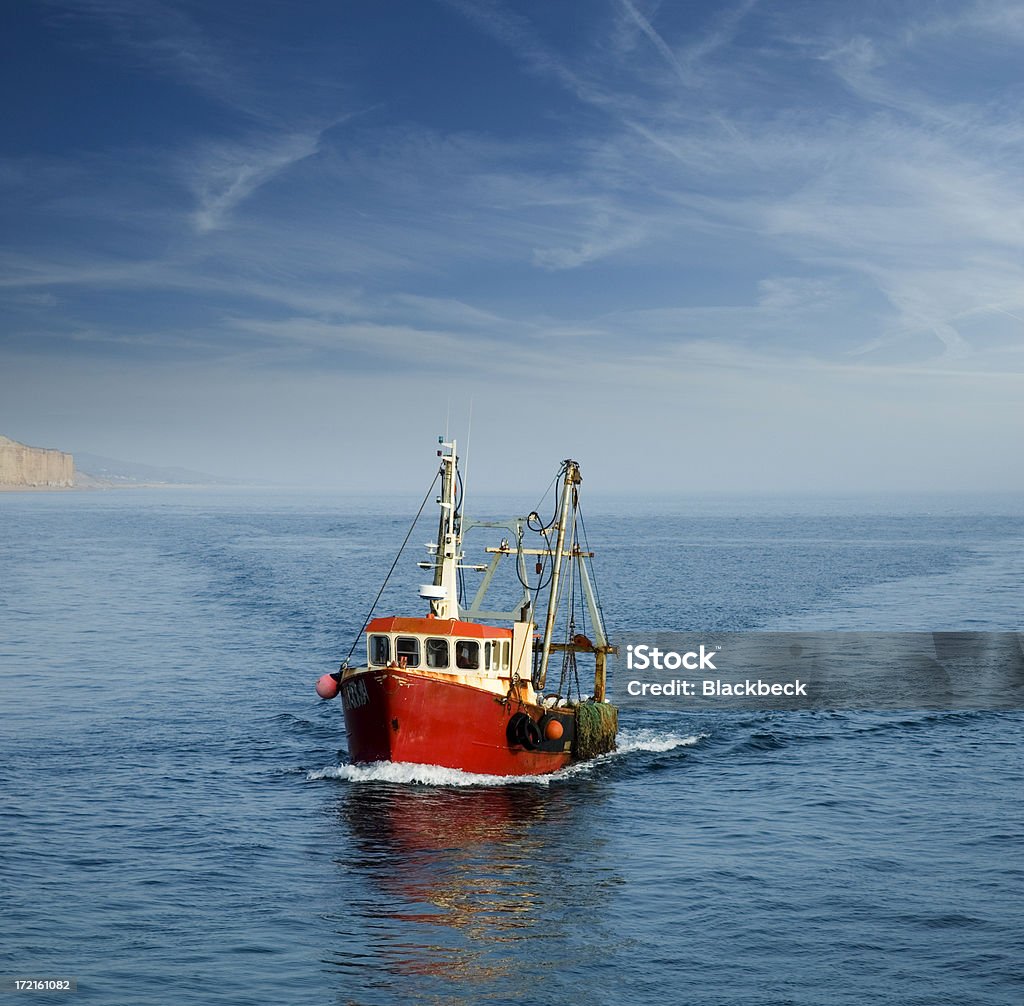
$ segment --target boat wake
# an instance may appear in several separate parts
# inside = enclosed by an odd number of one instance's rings
[[[691,747],[710,737],[710,733],[704,733],[683,735],[660,730],[648,729],[622,730],[618,736],[618,749],[613,756],[627,754],[634,752],[648,752],[663,753],[682,747]]]
[[[435,765],[397,762],[378,762],[367,764],[331,766],[307,773],[308,781],[337,780],[356,784],[367,783],[381,783],[451,787],[530,785],[548,785],[590,773],[594,768],[639,752],[665,753],[679,748],[694,747],[711,735],[705,733],[684,735],[649,729],[621,731],[617,750],[590,760],[576,763],[556,772],[538,775],[502,776],[473,773]]]

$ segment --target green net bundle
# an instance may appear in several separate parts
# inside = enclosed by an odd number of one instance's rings
[[[587,759],[615,750],[618,725],[617,707],[605,702],[596,702],[592,700],[576,704],[576,727],[573,754],[576,759]]]

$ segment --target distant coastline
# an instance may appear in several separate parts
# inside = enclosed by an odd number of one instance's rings
[[[73,455],[56,449],[33,447],[0,435],[0,489],[63,490],[74,488],[76,482]]]
[[[33,447],[0,434],[0,492],[53,492],[86,491],[131,488],[219,488],[243,485],[239,481],[178,467],[163,467],[115,459],[84,453],[74,454],[51,448]]]

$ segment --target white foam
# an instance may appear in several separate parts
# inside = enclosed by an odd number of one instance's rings
[[[536,775],[502,776],[474,773],[440,766],[398,762],[378,762],[369,764],[332,766],[309,772],[306,778],[311,781],[335,779],[357,784],[385,782],[389,783],[454,787],[519,785],[523,784],[546,785],[589,772],[594,766],[633,752],[666,752],[681,747],[694,746],[710,735],[706,734],[681,735],[646,729],[620,731],[617,751],[587,761],[579,762],[552,773]]]
[[[376,762],[367,764],[334,766],[308,773],[307,778],[312,781],[327,779],[338,779],[353,783],[368,783],[381,782],[455,787],[536,784],[548,785],[554,779],[563,778],[575,769],[575,765],[557,772],[541,775],[502,776],[474,773],[435,765],[397,762]]]
[[[683,735],[651,729],[638,729],[636,730],[621,730],[618,736],[618,751],[614,754],[621,755],[636,751],[659,752],[667,752],[677,748],[694,746],[711,735],[706,733]]]

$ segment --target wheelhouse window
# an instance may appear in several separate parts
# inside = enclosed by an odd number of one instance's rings
[[[501,668],[506,671],[510,669],[510,641],[506,640],[501,643]]]
[[[456,644],[456,666],[461,669],[479,669],[480,655],[479,643],[477,641],[459,640]]]
[[[400,637],[396,637],[395,646],[396,658],[399,664],[414,668],[420,664],[420,642],[418,638],[414,637]]]
[[[390,641],[388,636],[384,635],[370,635],[368,643],[368,649],[369,663],[372,665],[386,665],[390,663]]]
[[[448,639],[442,638],[427,638],[425,647],[426,655],[426,663],[428,668],[439,669],[449,668],[449,644]]]

